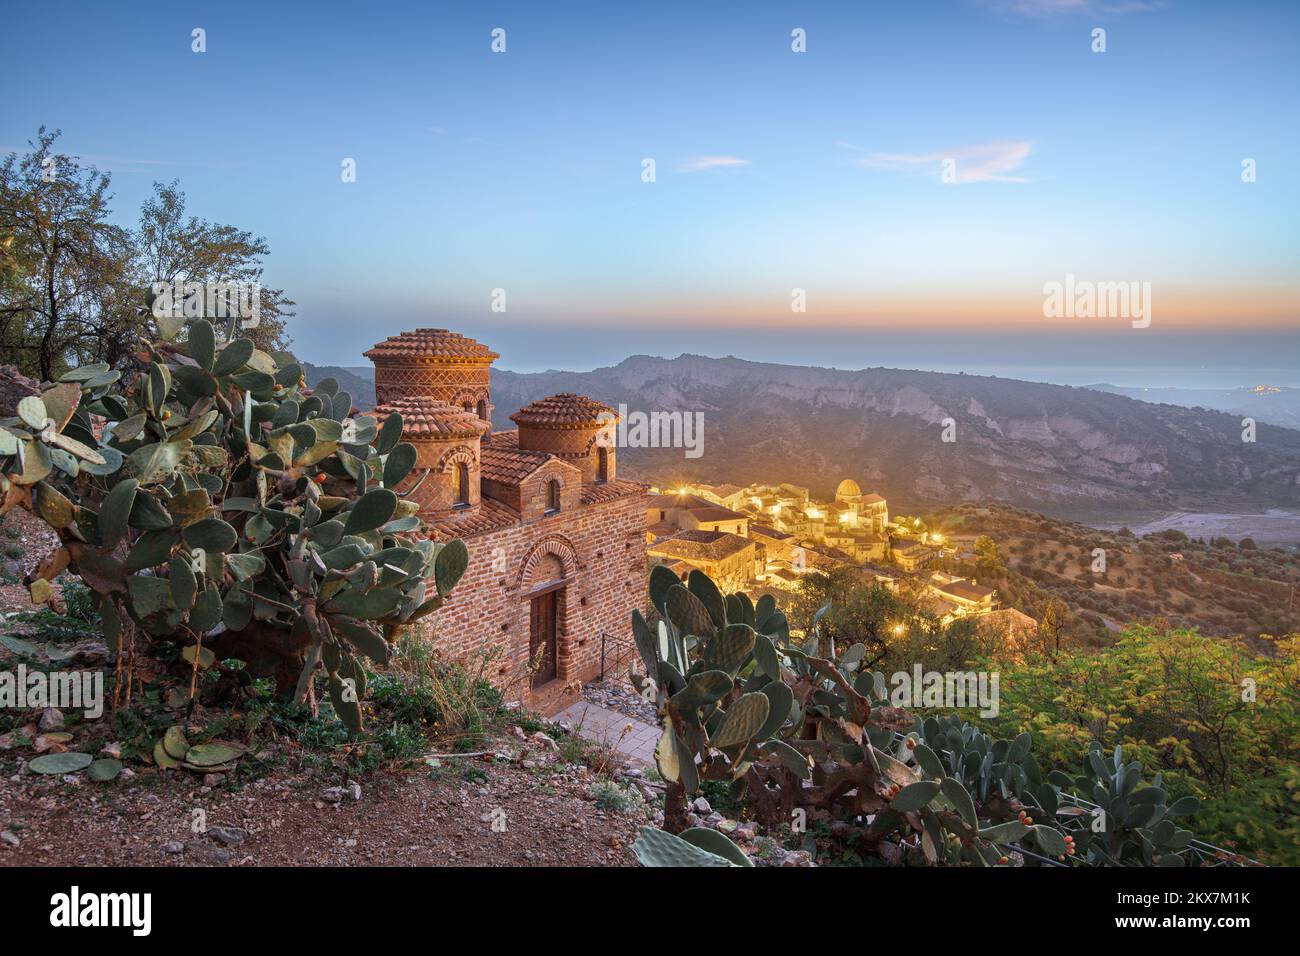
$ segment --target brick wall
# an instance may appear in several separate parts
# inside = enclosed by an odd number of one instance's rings
[[[480,442],[477,437],[427,441],[415,440],[409,437],[403,440],[410,442],[416,449],[416,464],[406,478],[395,487],[397,491],[404,494],[419,482],[419,486],[409,497],[420,505],[422,515],[427,516],[439,512],[447,512],[458,504],[454,491],[454,470],[458,462],[463,461],[469,466],[469,505],[476,508],[480,502]],[[419,480],[425,469],[433,471],[423,481]]]
[[[582,475],[577,469],[561,460],[552,459],[540,467],[527,479],[519,485],[519,501],[517,509],[525,522],[543,518],[548,508],[549,497],[548,486],[551,481],[559,482],[560,513],[572,512],[581,507]]]
[[[465,539],[471,556],[468,569],[443,608],[428,618],[437,645],[454,657],[465,659],[478,650],[499,646],[505,654],[490,676],[499,683],[509,680],[528,660],[530,637],[530,603],[528,593],[554,577],[556,568],[562,568],[566,585],[558,604],[557,679],[536,691],[519,684],[506,688],[508,696],[545,712],[554,712],[574,699],[577,684],[599,676],[602,631],[625,639],[630,632],[631,609],[642,606],[646,589],[644,542],[646,495],[636,494],[606,502],[565,508],[559,514],[522,520],[518,525]],[[564,490],[565,500],[578,497],[578,483],[571,480]],[[526,499],[533,493],[527,481],[524,492]]]
[[[375,365],[376,401],[381,403],[414,396],[425,396],[463,407],[470,405],[476,408],[479,401],[490,402],[490,364],[485,362],[459,363],[429,361],[411,362],[377,361]]]
[[[590,483],[598,480],[599,461],[602,451],[597,442],[603,427],[594,424],[589,427],[563,429],[525,425],[519,427],[519,446],[524,449],[548,452],[558,456],[581,471],[583,480]],[[611,446],[604,448],[607,464],[606,480],[616,479],[617,449]]]

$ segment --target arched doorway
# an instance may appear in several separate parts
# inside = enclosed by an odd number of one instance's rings
[[[530,608],[529,660],[533,670],[530,686],[538,688],[557,678],[560,623],[565,601],[565,578],[563,565],[555,554],[545,554],[539,558],[533,569],[533,578],[536,583],[528,592]]]
[[[568,586],[577,569],[577,559],[571,545],[561,537],[552,535],[533,546],[521,566],[519,582],[520,596],[528,604],[528,662],[532,673],[530,685],[533,690],[569,678],[567,657],[562,655],[568,630]]]

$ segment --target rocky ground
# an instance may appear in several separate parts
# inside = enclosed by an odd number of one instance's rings
[[[584,699],[591,704],[602,706],[650,724],[658,724],[658,716],[654,704],[643,700],[625,680],[607,679],[602,681],[594,681],[583,685],[582,690]]]
[[[588,767],[564,762],[554,741],[545,734],[526,735],[519,729],[495,742],[491,752],[471,757],[433,758],[415,770],[375,772],[362,784],[345,780],[330,783],[313,774],[273,773],[236,790],[220,775],[201,776],[152,768],[125,771],[117,780],[96,784],[80,773],[61,777],[31,773],[23,759],[0,788],[0,865],[200,865],[623,866],[636,864],[629,847],[639,825],[655,819],[646,798],[657,791],[635,771],[616,770],[604,781]],[[627,810],[601,806],[601,793],[612,785],[631,795]]]
[[[266,753],[275,769],[261,778],[238,784],[223,773],[202,775],[135,765],[108,782],[93,782],[85,772],[61,775],[35,773],[27,766],[34,756],[77,748],[117,757],[118,744],[86,745],[96,735],[52,708],[0,738],[0,764],[7,775],[0,783],[0,866],[185,866],[362,865],[405,866],[635,866],[631,845],[640,826],[662,824],[663,785],[652,772],[600,760],[593,763],[571,762],[550,734],[513,727],[481,752],[462,756],[432,754],[416,767],[375,772],[360,782],[314,771],[294,773],[286,754]],[[759,835],[757,824],[726,818],[700,796],[691,803],[688,823],[724,831],[760,865],[811,866],[808,852],[785,850],[777,840]]]
[[[29,592],[22,582],[24,577],[44,561],[58,545],[58,539],[46,524],[22,508],[15,508],[0,518],[0,610],[32,610]]]

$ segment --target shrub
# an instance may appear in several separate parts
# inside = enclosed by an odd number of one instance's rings
[[[56,531],[62,545],[40,569],[31,593],[37,604],[48,599],[52,579],[66,568],[87,584],[110,651],[162,642],[245,661],[253,674],[274,676],[282,696],[313,699],[313,675],[323,667],[334,710],[354,732],[359,732],[366,674],[361,657],[385,663],[400,628],[436,610],[464,571],[468,558],[464,543],[407,538],[421,527],[416,505],[393,491],[415,466],[415,447],[401,441],[402,417],[352,416],[352,399],[330,378],[309,390],[293,355],[260,351],[247,338],[218,342],[212,324],[199,318],[185,326],[162,321],[164,339],[143,345],[129,376],[100,364],[76,368],[17,405],[18,416],[0,421],[0,513],[21,505],[39,516]]]
[[[640,808],[644,805],[644,800],[636,789],[624,786],[615,782],[601,780],[592,784],[591,791],[594,796],[597,807],[608,812],[628,813]]]

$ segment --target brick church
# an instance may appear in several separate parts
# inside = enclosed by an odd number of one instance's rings
[[[403,439],[417,448],[417,465],[397,491],[411,489],[434,539],[462,538],[469,548],[470,566],[444,606],[429,618],[439,646],[456,658],[499,645],[503,652],[492,675],[511,697],[549,714],[572,702],[581,684],[600,675],[602,634],[627,645],[632,608],[643,605],[646,586],[644,536],[647,495],[645,485],[616,477],[616,450],[597,439],[615,413],[608,406],[577,394],[561,394],[538,400],[510,416],[517,429],[493,431],[490,368],[498,355],[473,339],[442,329],[420,329],[391,337],[363,354],[375,364],[376,415],[381,421],[395,411],[403,415]]]

